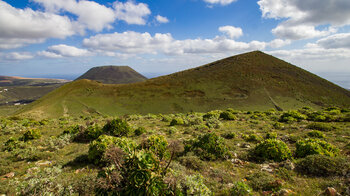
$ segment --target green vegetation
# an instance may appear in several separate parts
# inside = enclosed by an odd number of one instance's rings
[[[105,84],[123,84],[139,82],[145,81],[147,78],[142,75],[131,68],[127,66],[98,66],[100,67],[96,67],[92,68],[82,75],[75,80],[87,79],[101,82]]]
[[[342,195],[346,195],[348,187],[346,177],[349,173],[350,131],[348,123],[342,120],[349,112],[343,109],[331,110],[326,108],[319,113],[334,113],[331,122],[325,121],[321,123],[338,128],[325,131],[306,128],[315,121],[308,118],[284,123],[278,122],[286,112],[269,110],[265,112],[231,110],[219,110],[203,113],[195,112],[183,113],[112,116],[94,115],[67,116],[56,119],[35,120],[16,117],[0,118],[0,194],[13,195],[32,195],[36,193],[44,195],[48,192],[55,195],[128,195],[132,194],[145,195],[158,195],[162,193],[168,195],[260,195],[267,194],[281,195],[287,192],[293,195],[318,195],[327,187],[333,187]],[[236,120],[226,120],[219,115],[228,111],[235,115]],[[295,111],[306,116],[317,111],[303,108]],[[184,123],[180,125],[169,126],[172,119],[182,119]],[[213,123],[210,129],[207,122]],[[41,137],[36,136],[39,132]]]
[[[83,114],[92,115],[96,114],[113,116],[117,115],[159,113],[167,114],[171,113],[202,112],[207,112],[212,110],[232,108],[239,110],[268,111],[266,113],[252,114],[256,121],[274,113],[270,108],[276,108],[287,110],[307,106],[318,109],[324,106],[333,105],[348,107],[350,102],[350,92],[302,69],[269,55],[256,51],[227,58],[195,68],[172,74],[136,83],[122,85],[118,84],[112,85],[84,79],[71,82],[48,94],[32,104],[26,106],[16,114],[23,116],[37,118],[48,118],[66,116],[79,116]],[[284,122],[300,121],[306,118],[312,118],[316,121],[317,116],[325,117],[326,122],[333,121],[334,116],[343,116],[337,120],[344,119],[345,113],[340,113],[336,110],[326,111],[318,114],[317,111],[310,111],[303,109],[303,111],[291,111],[280,119]],[[221,112],[213,115],[218,119]]]

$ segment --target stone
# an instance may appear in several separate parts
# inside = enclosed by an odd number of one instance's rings
[[[288,160],[285,161],[280,163],[279,166],[282,167],[283,167],[288,170],[294,170],[295,169],[295,165],[292,161]]]
[[[326,190],[320,195],[329,196],[336,196],[341,195],[337,193],[336,189],[335,189],[332,187],[327,187]]]
[[[35,165],[40,166],[51,166],[52,164],[52,162],[50,161],[39,161],[35,163]]]
[[[265,171],[271,173],[273,173],[274,169],[271,165],[267,164],[262,164],[261,167],[261,171]]]
[[[294,193],[292,190],[288,189],[281,189],[278,193],[279,196],[287,196],[291,194],[295,194]]]
[[[11,172],[6,174],[2,177],[7,178],[12,178],[16,175],[15,174],[14,172]]]

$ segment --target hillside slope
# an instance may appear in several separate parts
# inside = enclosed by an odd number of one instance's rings
[[[93,80],[101,82],[105,84],[123,84],[139,82],[145,81],[147,78],[142,75],[131,68],[127,66],[99,66],[101,67],[96,67],[92,68],[75,80],[86,79]]]
[[[167,113],[197,111],[206,111],[231,107],[236,109],[253,110],[265,110],[270,108],[289,109],[304,106],[318,107],[328,105],[350,106],[350,92],[309,72],[274,57],[258,51],[254,51],[220,60],[203,66],[133,84],[109,85],[87,80],[80,80],[67,84],[24,108],[19,114],[35,116],[48,117],[67,115],[79,115],[83,113],[95,113],[113,115],[140,113]]]

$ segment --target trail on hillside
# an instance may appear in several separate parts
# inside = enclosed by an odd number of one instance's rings
[[[66,102],[65,98],[62,102],[63,112],[63,116],[65,117],[69,116],[68,113],[68,108],[66,104]]]
[[[264,86],[264,91],[265,91],[270,100],[278,111],[283,111],[283,109],[279,106],[278,105],[273,99],[270,95],[266,88]]]

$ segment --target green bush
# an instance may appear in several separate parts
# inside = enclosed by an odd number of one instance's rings
[[[25,141],[25,142],[30,140],[37,139],[41,137],[41,133],[40,130],[35,129],[31,129],[27,131],[26,131],[21,138],[21,140]]]
[[[242,134],[242,136],[241,136],[245,141],[250,142],[256,142],[254,143],[262,141],[264,139],[260,136],[255,134],[251,134],[247,135],[246,134]]]
[[[66,134],[75,135],[79,133],[82,129],[83,127],[79,125],[73,125],[67,128],[63,131],[63,135]]]
[[[348,162],[345,158],[335,157],[331,157],[323,155],[310,155],[302,159],[297,162],[296,167],[297,171],[303,174],[309,175],[312,176],[326,176],[324,177],[333,176],[342,176],[344,172],[345,173],[350,171],[350,166]]]
[[[317,139],[311,139],[307,138],[307,139],[297,141],[296,146],[295,156],[299,158],[301,158],[305,157],[309,155],[318,154],[325,155],[333,157],[333,156],[337,156],[340,150],[331,144],[321,140]]]
[[[282,183],[281,181],[276,179],[272,176],[265,172],[256,172],[258,173],[254,173],[246,177],[249,183],[249,185],[256,191],[271,191],[275,192],[280,190],[282,187]]]
[[[194,175],[186,176],[185,180],[182,184],[182,192],[186,195],[193,195],[208,196],[212,195],[212,193],[208,187],[204,184],[204,179],[202,175],[198,174]]]
[[[228,111],[225,111],[221,113],[219,117],[225,120],[234,120],[238,118],[235,116],[235,115]]]
[[[230,195],[235,196],[244,196],[251,195],[252,190],[251,189],[246,183],[242,182],[235,182],[233,185],[232,189],[231,187]]]
[[[313,130],[315,131],[311,131],[306,134],[310,137],[317,138],[326,138],[325,134],[319,131]]]
[[[222,137],[226,139],[234,139],[236,136],[236,134],[232,132],[227,132],[229,133],[225,133],[221,134]]]
[[[222,137],[218,136],[214,133],[209,133],[202,135],[198,136],[195,140],[190,141],[185,147],[185,151],[188,152],[188,151],[192,151],[196,154],[202,159],[209,160],[214,160],[228,158],[229,156],[228,149]]]
[[[305,128],[312,129],[322,131],[329,132],[327,131],[332,131],[332,130],[336,129],[336,127],[326,123],[324,123],[314,122],[316,123],[312,123],[306,126],[308,127]]]
[[[119,137],[123,136],[127,136],[131,134],[132,130],[128,123],[125,121],[121,119],[115,119],[105,124],[103,128],[103,132],[113,136]]]
[[[20,146],[20,141],[19,141],[16,139],[11,137],[11,138],[8,139],[4,144],[4,150],[11,151],[12,151]]]
[[[145,128],[144,127],[140,127],[138,128],[134,131],[134,134],[137,136],[139,136],[147,132]]]
[[[202,160],[200,160],[200,158],[194,155],[187,155],[179,158],[179,162],[186,167],[190,169],[192,169],[198,171],[199,171],[204,168],[205,165],[204,164]]]
[[[292,122],[299,121],[307,119],[307,116],[297,111],[287,111],[289,112],[284,112],[280,117],[279,121],[282,122],[288,122],[288,123]]]
[[[87,127],[84,132],[85,132],[86,135],[89,140],[94,140],[98,138],[99,136],[103,134],[103,130],[97,125],[91,125]]]
[[[252,154],[252,158],[258,161],[273,160],[279,162],[283,161],[290,158],[291,156],[291,152],[287,145],[282,141],[274,139],[268,139],[260,143],[253,149]]]
[[[216,111],[212,111],[208,112],[207,113],[203,115],[203,120],[207,121],[207,120],[212,118],[217,119],[221,116],[220,115],[221,111],[217,110]]]
[[[215,128],[217,129],[221,127],[222,123],[216,118],[210,118],[206,120],[206,126],[210,128]]]
[[[181,118],[176,118],[172,119],[172,121],[170,122],[170,126],[180,125],[184,125],[184,120]]]
[[[277,133],[275,132],[268,132],[267,134],[266,132],[265,139],[277,139]]]
[[[160,161],[161,160],[169,155],[169,153],[167,150],[168,143],[165,137],[161,135],[153,135],[149,137],[148,137],[146,141],[143,144],[143,148],[147,149],[152,152],[159,157]]]
[[[89,160],[95,163],[95,164],[99,164],[104,162],[103,158],[106,151],[112,146],[116,146],[120,148],[124,151],[126,152],[133,151],[136,147],[136,145],[134,141],[130,139],[124,137],[120,138],[115,137],[106,135],[101,135],[101,136],[97,138],[97,139],[90,143],[89,148],[88,156]]]

